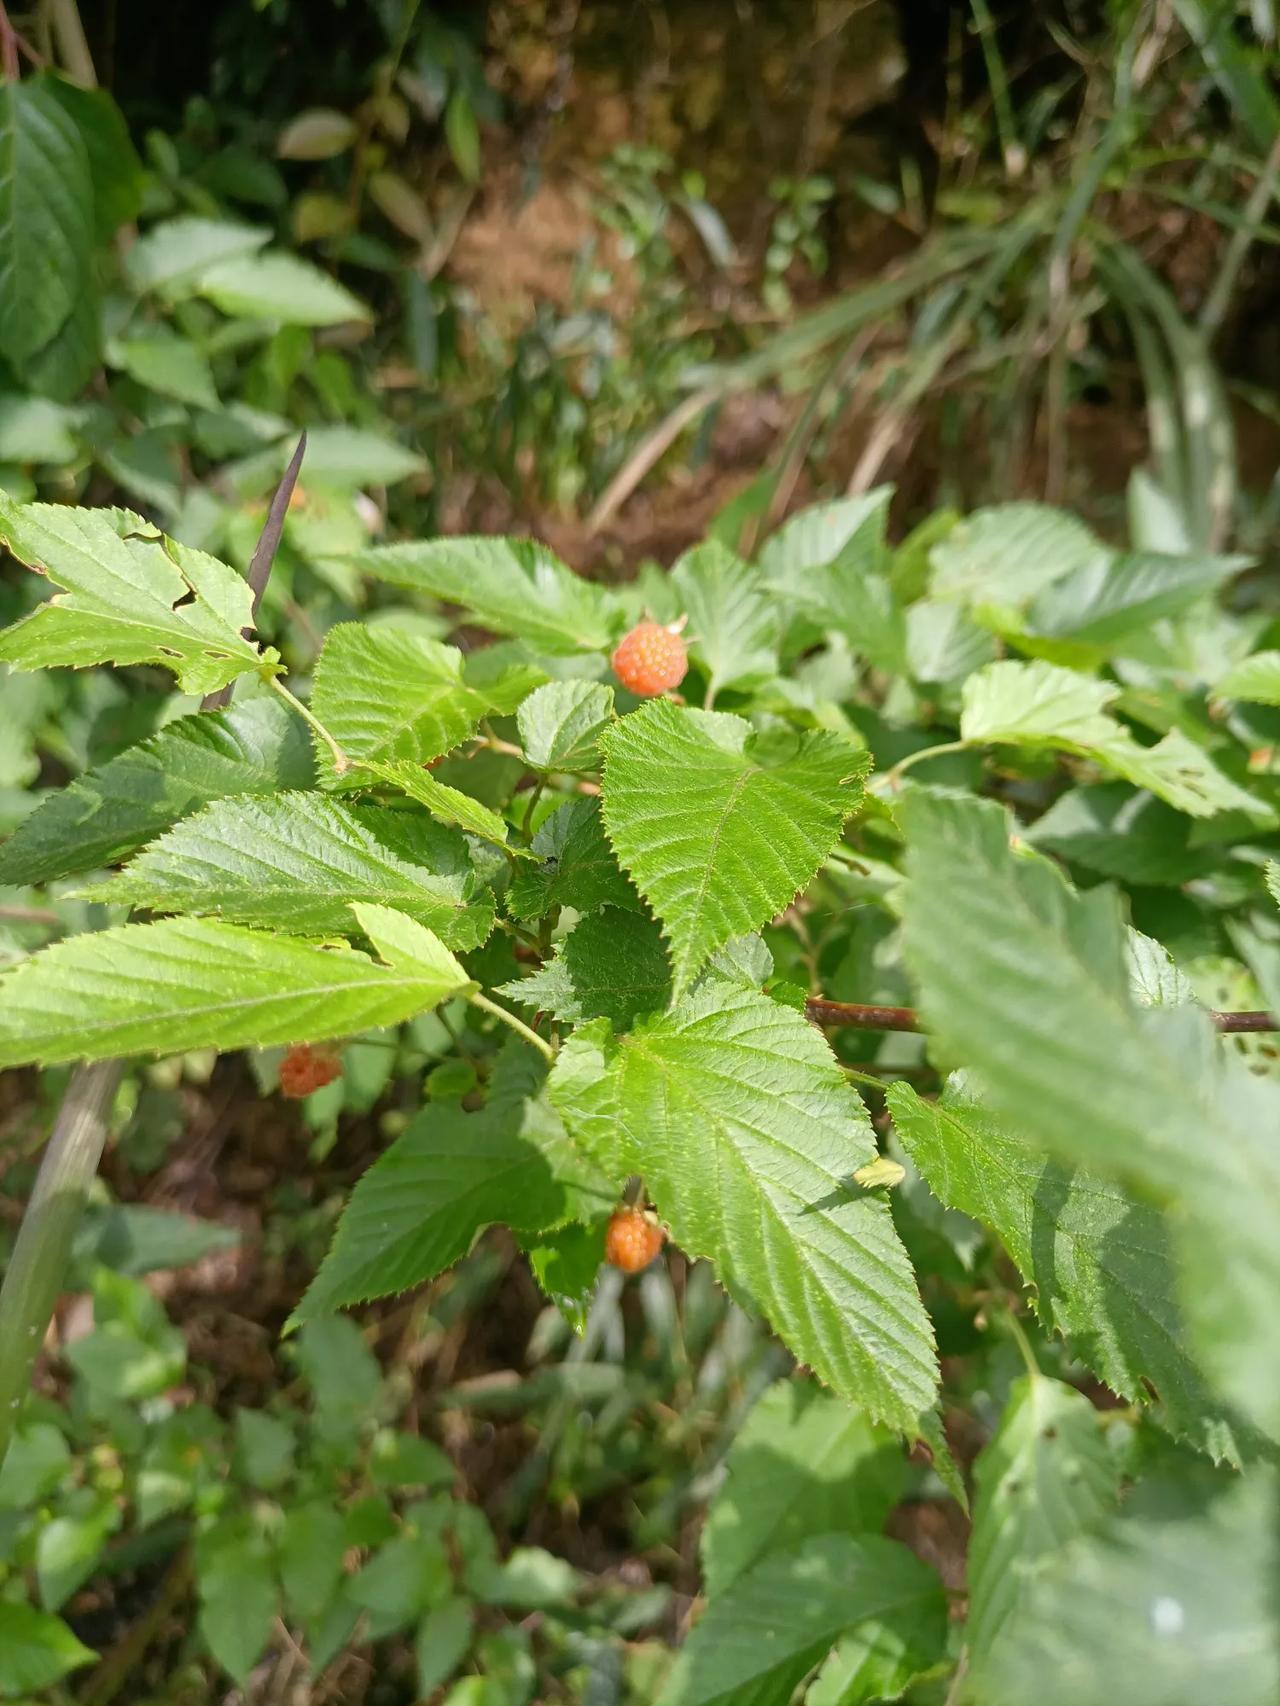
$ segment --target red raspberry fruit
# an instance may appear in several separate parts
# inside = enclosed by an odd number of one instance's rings
[[[281,1092],[287,1098],[302,1099],[332,1082],[343,1073],[342,1063],[336,1051],[331,1048],[303,1044],[290,1047],[282,1059],[279,1070],[279,1084]]]
[[[660,1252],[665,1241],[665,1233],[653,1218],[638,1208],[624,1208],[613,1212],[605,1234],[605,1255],[608,1262],[625,1273],[638,1273],[649,1265]]]
[[[644,697],[657,696],[679,685],[687,672],[687,652],[680,631],[684,623],[666,626],[647,620],[637,625],[619,643],[612,656],[612,667],[622,685],[635,694]]]

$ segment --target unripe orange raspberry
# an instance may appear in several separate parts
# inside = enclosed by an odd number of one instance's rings
[[[336,1051],[331,1048],[303,1044],[290,1047],[282,1059],[279,1070],[279,1084],[281,1092],[287,1098],[302,1099],[332,1082],[342,1074],[342,1062]]]
[[[652,1217],[639,1208],[619,1208],[611,1217],[605,1234],[605,1255],[608,1262],[625,1273],[638,1273],[654,1260],[661,1250],[665,1241],[665,1233]]]
[[[687,672],[687,653],[681,634],[683,622],[666,626],[646,619],[623,637],[612,655],[612,668],[624,687],[642,697],[657,696],[679,685]]]

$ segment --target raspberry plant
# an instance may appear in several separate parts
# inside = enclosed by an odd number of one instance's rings
[[[329,629],[310,683],[288,686],[280,650],[254,636],[253,592],[224,564],[125,512],[0,503],[0,537],[57,590],[0,637],[0,658],[18,670],[107,664],[164,668],[192,696],[238,689],[230,707],[193,711],[47,798],[0,851],[0,883],[79,887],[108,922],[34,952],[0,977],[0,1066],[112,1062],[131,1055],[283,1047],[311,1068],[331,1046],[441,1015],[459,1039],[457,1095],[433,1095],[356,1186],[293,1327],[420,1285],[463,1257],[484,1227],[509,1226],[566,1312],[581,1312],[629,1186],[686,1256],[708,1260],[733,1298],[767,1321],[810,1376],[771,1387],[735,1443],[703,1540],[708,1603],[661,1690],[663,1706],[912,1699],[1270,1703],[1280,1689],[1280,1634],[1271,1593],[1280,1431],[1280,1161],[1274,1052],[1218,1034],[1272,1029],[1269,1011],[1210,1011],[1210,974],[1280,1007],[1275,750],[1280,661],[1259,608],[1236,594],[1246,561],[1212,551],[1141,481],[1126,551],[1053,508],[1019,503],[932,521],[891,547],[885,491],[819,506],[787,521],[748,562],[717,536],[631,589],[595,585],[528,540],[452,539],[364,548],[350,566],[404,602]],[[897,1440],[973,1515],[966,1603],[884,1525],[907,1471]],[[663,630],[687,617],[688,669],[677,696],[619,691],[609,658],[646,609]],[[66,1244],[85,1165],[72,1140],[38,1187],[29,1215],[46,1266]],[[9,1391],[44,1323],[25,1267],[0,1301]],[[985,1336],[1002,1349],[975,1387],[941,1380],[939,1358]],[[419,612],[445,604],[494,641],[465,651],[427,633]],[[969,1277],[982,1227],[1002,1251],[981,1287]]]

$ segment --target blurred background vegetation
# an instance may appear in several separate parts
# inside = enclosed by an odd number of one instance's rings
[[[17,495],[132,506],[183,539],[246,566],[271,492],[303,424],[311,442],[261,626],[304,676],[331,623],[390,596],[355,576],[346,557],[370,537],[532,531],[585,573],[640,582],[708,531],[743,548],[802,503],[891,481],[899,536],[937,512],[1023,495],[1068,504],[1114,538],[1133,503],[1164,548],[1246,549],[1262,562],[1240,596],[1265,605],[1280,498],[1279,10],[1267,0],[553,0],[172,0],[18,0],[1,16],[8,270],[0,279],[0,486]],[[426,1697],[458,1660],[447,1618],[424,1639],[411,1490],[458,1486],[453,1532],[483,1627],[477,1672],[447,1696],[457,1706],[649,1700],[696,1592],[699,1518],[734,1429],[786,1356],[677,1253],[630,1286],[607,1274],[581,1333],[542,1296],[510,1240],[495,1233],[426,1293],[280,1345],[279,1330],[324,1250],[343,1193],[426,1093],[465,1099],[446,1014],[348,1052],[346,1076],[292,1112],[261,1096],[274,1065],[191,1057],[135,1070],[116,1110],[116,1140],[41,1380],[43,1408],[0,1484],[0,1574],[38,1573],[41,1602],[105,1657],[67,1700],[397,1702]],[[356,1624],[311,1632],[315,1676],[285,1638],[237,1695],[192,1633],[190,1520],[234,1500],[278,1505],[304,1603],[311,1560],[383,1547]],[[42,789],[108,759],[193,705],[139,672],[10,678],[1,684],[0,830],[17,825]],[[0,1236],[12,1236],[64,1076],[0,1079]],[[906,1485],[890,1524],[958,1583],[964,1525]],[[227,1561],[225,1604],[204,1588],[207,1620],[276,1616],[248,1548]],[[15,890],[0,910],[0,956],[24,953],[66,922]],[[955,1278],[956,1253],[924,1199],[902,1209],[915,1254]],[[972,1351],[974,1308],[939,1318],[944,1351]],[[19,615],[29,594],[14,570],[0,584],[0,617]]]

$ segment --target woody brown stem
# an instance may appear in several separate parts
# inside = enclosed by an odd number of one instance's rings
[[[917,1011],[911,1008],[840,1002],[813,996],[806,1001],[806,1016],[815,1024],[828,1027],[844,1027],[893,1032],[918,1032],[924,1029]],[[1217,1030],[1223,1034],[1262,1034],[1280,1031],[1280,1021],[1275,1014],[1265,1010],[1235,1011],[1210,1010],[1210,1016]]]

